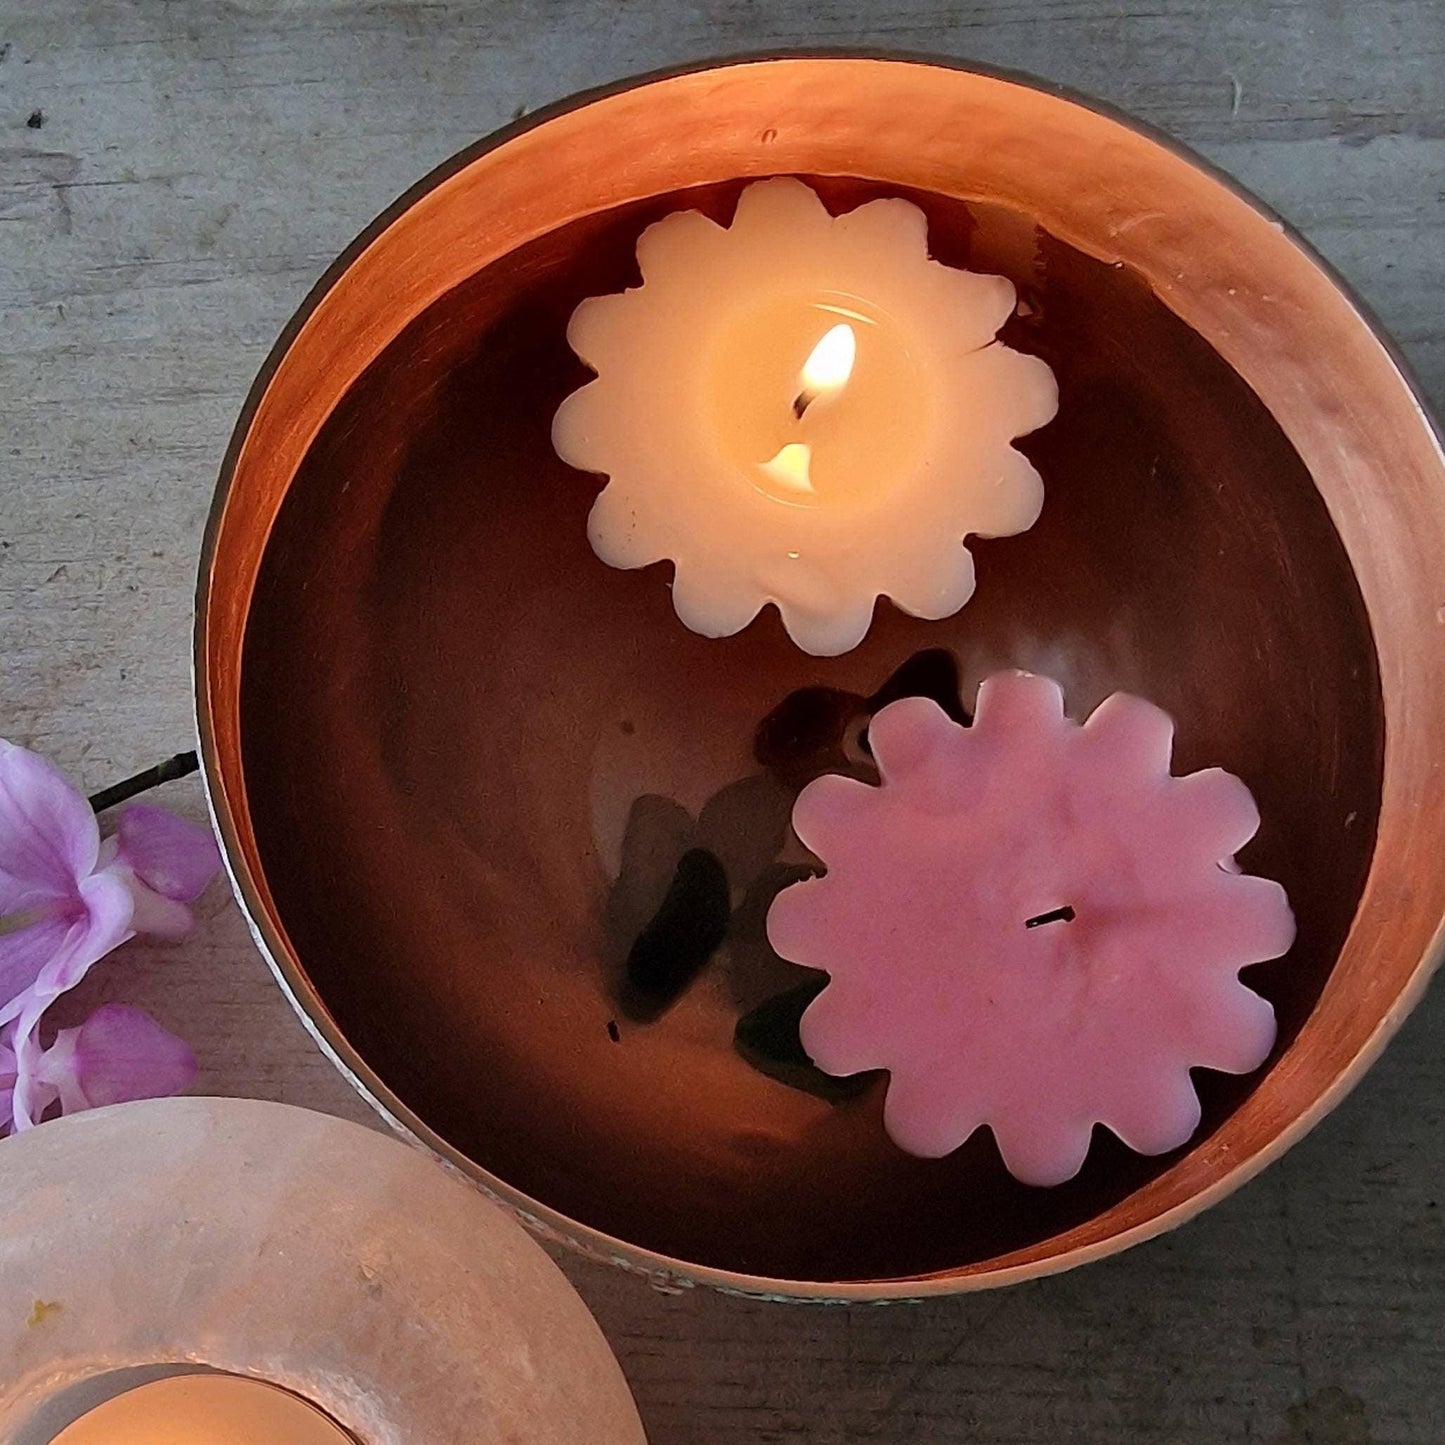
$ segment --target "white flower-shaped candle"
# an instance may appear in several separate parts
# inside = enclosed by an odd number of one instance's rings
[[[1219,769],[1171,777],[1172,722],[1140,698],[1115,693],[1081,726],[1065,718],[1061,690],[1050,680],[1014,672],[984,682],[973,726],[960,728],[929,698],[905,698],[878,712],[868,731],[882,786],[830,775],[809,784],[794,807],[795,830],[828,866],[825,876],[784,889],[768,914],[769,937],[780,955],[832,975],[801,1021],[802,1045],[825,1073],[890,1070],[884,1118],[889,1136],[910,1154],[942,1157],[988,1124],[1010,1172],[1028,1184],[1059,1184],[1081,1168],[1097,1121],[1140,1153],[1157,1154],[1184,1144],[1200,1121],[1191,1067],[1244,1074],[1264,1062],[1276,1036],[1272,1008],[1237,977],[1242,966],[1283,955],[1295,937],[1293,916],[1279,884],[1240,873],[1232,860],[1260,823],[1243,782]]]
[[[974,572],[965,537],[1014,535],[1034,523],[1043,500],[1041,478],[1010,441],[1048,422],[1057,410],[1057,388],[1047,364],[999,344],[995,335],[1016,304],[1008,279],[954,269],[928,258],[926,216],[905,199],[877,200],[834,218],[808,185],[782,178],[755,183],[742,192],[731,227],[722,227],[695,211],[676,213],[649,227],[638,241],[641,287],[582,302],[570,320],[568,342],[598,377],[566,399],[554,419],[553,442],[564,461],[610,478],[589,518],[589,540],[601,560],[622,569],[674,562],[673,602],[682,622],[713,638],[739,632],[771,601],[795,642],[813,655],[839,655],[863,640],[880,594],[914,616],[936,620],[956,613],[974,591]]]

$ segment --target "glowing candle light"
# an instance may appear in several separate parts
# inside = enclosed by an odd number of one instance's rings
[[[301,1398],[266,1382],[223,1374],[193,1374],[157,1380],[120,1394],[92,1409],[57,1435],[52,1445],[355,1445],[354,1438]]]
[[[624,569],[674,561],[673,606],[689,628],[713,638],[737,632],[772,602],[798,646],[821,656],[845,652],[863,640],[880,594],[919,618],[946,618],[965,603],[975,586],[967,535],[1005,536],[1030,527],[1042,506],[1042,481],[1010,441],[1050,420],[1058,406],[1050,368],[995,341],[1016,300],[1010,281],[948,267],[928,258],[925,215],[903,199],[878,200],[835,218],[802,182],[777,178],[747,188],[727,229],[695,212],[679,212],[650,227],[638,241],[642,287],[582,302],[572,317],[568,340],[599,376],[565,400],[554,421],[553,441],[564,460],[610,478],[589,518],[589,539],[601,560]]]

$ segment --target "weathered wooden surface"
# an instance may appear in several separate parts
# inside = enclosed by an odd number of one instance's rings
[[[1195,144],[1297,221],[1390,326],[1437,405],[1445,393],[1445,14],[1434,0],[1119,0],[1003,0],[958,7],[908,0],[669,5],[665,0],[499,0],[486,4],[0,0],[0,734],[45,750],[93,788],[186,745],[190,732],[188,629],[194,559],[213,478],[241,398],[275,334],[335,252],[396,193],[454,150],[516,113],[592,83],[701,54],[801,43],[945,51],[1042,73],[1116,101]],[[566,1266],[598,1313],[631,1378],[656,1445],[879,1440],[1024,1445],[1083,1440],[1149,1445],[1435,1443],[1445,1436],[1444,997],[1437,988],[1359,1091],[1284,1162],[1192,1226],[1116,1261],[1010,1292],[917,1308],[807,1311],[694,1294],[669,1299],[591,1265]],[[196,938],[178,950],[132,948],[99,974],[81,1005],[116,996],[143,1003],[198,1045],[206,1089],[280,1099],[363,1118],[367,1112],[311,1045],[270,980],[229,898],[215,889]],[[192,781],[168,787],[165,800],[199,817],[200,789]]]

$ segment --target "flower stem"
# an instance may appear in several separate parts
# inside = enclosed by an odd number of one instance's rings
[[[180,778],[198,770],[200,761],[195,751],[178,754],[156,765],[95,793],[88,800],[94,812],[99,813],[163,783]]]

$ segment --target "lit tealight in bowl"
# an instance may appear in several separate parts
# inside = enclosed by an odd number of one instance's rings
[[[0,1144],[0,1440],[9,1445],[438,1445],[513,1440],[539,1445],[646,1445],[622,1372],[587,1309],[543,1251],[489,1201],[396,1140],[335,1118],[255,1100],[178,1098],[125,1104],[48,1123]]]
[[[773,603],[793,641],[806,653],[829,657],[855,649],[869,630],[880,595],[915,617],[935,620],[956,614],[975,590],[967,536],[1005,537],[1028,529],[1038,516],[1043,494],[1039,474],[1011,442],[1049,422],[1057,408],[1058,390],[1048,364],[995,341],[1017,300],[1009,279],[943,264],[929,255],[926,216],[909,200],[885,196],[833,216],[810,185],[784,176],[744,188],[727,227],[694,210],[680,210],[649,227],[636,243],[642,286],[582,301],[572,317],[567,340],[598,377],[566,399],[557,413],[552,439],[564,460],[609,478],[591,513],[587,532],[596,555],[615,568],[640,568],[665,559],[674,563],[672,602],[681,622],[706,637],[732,636]]]
[[[355,1437],[343,1430],[318,1409],[291,1392],[262,1381],[226,1374],[187,1374],[153,1381],[115,1396],[94,1407],[54,1437],[53,1445],[263,1445],[356,1445]]]

